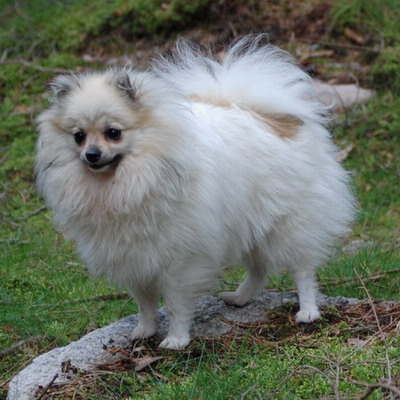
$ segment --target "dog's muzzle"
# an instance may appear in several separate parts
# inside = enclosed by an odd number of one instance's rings
[[[92,170],[98,171],[109,167],[116,166],[120,162],[122,158],[122,154],[118,154],[110,159],[103,159],[101,149],[93,147],[94,148],[89,148],[86,152],[84,157],[84,161],[88,166]]]

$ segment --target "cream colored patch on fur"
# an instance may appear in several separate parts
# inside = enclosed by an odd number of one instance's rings
[[[239,108],[249,113],[257,120],[267,127],[270,130],[281,138],[289,139],[296,136],[299,128],[303,123],[300,119],[292,115],[288,114],[267,113],[254,110],[249,107],[238,104],[235,104],[224,99],[204,98],[195,94],[188,97],[192,102],[208,104],[223,108],[233,108],[234,105]]]
[[[143,108],[136,110],[136,119],[134,124],[132,128],[135,129],[146,127],[150,126],[154,124],[154,116],[152,111],[148,109],[144,108]]]
[[[227,108],[231,108],[233,104],[225,99],[223,99],[209,98],[211,97],[205,98],[195,94],[194,94],[190,96],[189,95],[189,100],[193,102],[198,103],[210,104],[218,107]]]

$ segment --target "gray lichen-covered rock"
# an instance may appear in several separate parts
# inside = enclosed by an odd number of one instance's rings
[[[342,248],[343,252],[347,254],[355,254],[359,253],[363,251],[367,251],[376,248],[378,244],[372,241],[358,240],[353,240],[345,246]]]
[[[131,344],[130,335],[138,320],[137,315],[132,315],[103,328],[97,329],[65,347],[54,349],[47,353],[37,357],[31,364],[12,379],[9,386],[8,400],[30,400],[37,399],[49,385],[54,384],[58,385],[70,382],[79,371],[93,371],[99,366],[115,361],[115,355],[107,350],[111,347],[128,348]],[[241,330],[240,324],[252,323],[266,320],[266,311],[275,309],[287,303],[297,303],[297,297],[295,293],[287,292],[271,292],[263,291],[254,302],[242,308],[238,308],[226,305],[222,300],[210,296],[202,298],[198,303],[195,320],[193,327],[193,337],[215,337]],[[357,303],[357,299],[350,299],[339,297],[329,298],[321,295],[320,304],[344,305]],[[160,322],[159,339],[166,334],[168,320],[165,309],[161,307],[159,311]]]
[[[335,109],[340,110],[347,109],[357,104],[365,102],[374,96],[374,92],[371,90],[362,88],[355,84],[338,84],[340,85],[329,84],[318,80],[314,80],[313,83],[315,89],[322,102]]]

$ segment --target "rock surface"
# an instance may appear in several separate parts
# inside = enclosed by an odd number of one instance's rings
[[[31,364],[12,379],[10,383],[7,400],[33,400],[38,398],[45,388],[52,384],[60,385],[71,382],[78,371],[92,372],[99,366],[115,361],[115,355],[106,350],[111,347],[129,348],[131,344],[130,335],[138,320],[138,315],[132,315],[103,328],[98,329],[90,333],[62,348],[57,348],[35,358]],[[216,337],[241,330],[240,323],[252,323],[266,320],[265,312],[279,307],[288,303],[297,303],[297,297],[295,293],[287,292],[270,292],[264,291],[256,298],[254,302],[242,308],[227,305],[221,300],[211,296],[203,297],[198,304],[192,333],[193,337]],[[339,297],[331,297],[321,296],[320,305],[330,304],[337,305],[356,304],[358,300]],[[160,339],[166,335],[168,320],[165,308],[159,309],[160,328],[156,339]]]
[[[345,246],[342,249],[344,253],[353,255],[361,252],[370,250],[376,247],[377,245],[378,244],[372,241],[358,240],[353,240]]]
[[[336,85],[323,82],[318,80],[314,80],[314,87],[318,95],[322,102],[331,107],[338,110],[343,110],[368,100],[375,94],[372,90],[362,88],[355,84],[342,84]]]

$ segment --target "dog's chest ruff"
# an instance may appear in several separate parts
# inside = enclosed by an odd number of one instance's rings
[[[165,217],[155,205],[151,207],[143,207],[129,215],[111,215],[105,216],[99,221],[92,220],[89,224],[82,220],[80,226],[74,225],[69,233],[72,239],[76,242],[79,253],[85,261],[90,273],[97,276],[103,275],[121,284],[125,284],[124,279],[139,279],[148,274],[154,274],[161,264],[165,263],[170,251],[171,242],[165,228]]]

